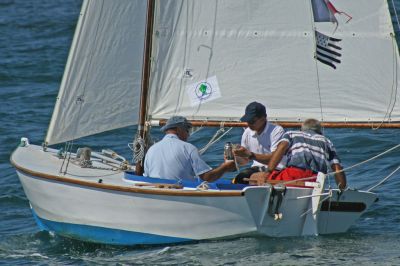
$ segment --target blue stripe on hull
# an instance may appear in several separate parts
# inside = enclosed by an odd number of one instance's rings
[[[40,230],[55,232],[57,234],[68,237],[85,241],[105,244],[122,245],[152,244],[163,244],[184,242],[193,241],[192,239],[178,238],[145,233],[135,232],[123,230],[106,228],[102,227],[85,225],[74,224],[50,221],[39,217],[32,208],[31,209],[35,220]]]

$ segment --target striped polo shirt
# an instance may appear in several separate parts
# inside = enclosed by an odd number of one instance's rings
[[[322,135],[318,134],[310,130],[308,131],[289,131],[284,134],[280,142],[285,141],[289,143],[289,147],[286,154],[288,158],[287,165],[288,166],[311,170],[315,172],[319,172],[328,173],[328,165],[336,164],[340,164],[340,160],[331,141]]]

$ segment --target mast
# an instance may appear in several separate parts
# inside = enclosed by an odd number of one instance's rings
[[[152,43],[153,22],[154,16],[154,0],[147,0],[147,6],[146,27],[144,47],[142,78],[140,100],[139,117],[138,130],[137,135],[141,138],[145,140],[146,138],[147,132],[145,129],[145,124],[147,113],[147,100],[149,84],[151,62],[150,62]],[[143,175],[143,161],[136,162],[136,175]]]

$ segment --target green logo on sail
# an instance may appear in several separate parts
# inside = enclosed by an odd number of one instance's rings
[[[196,87],[195,91],[196,95],[200,100],[204,100],[208,98],[212,95],[212,89],[211,85],[207,82],[200,82]]]

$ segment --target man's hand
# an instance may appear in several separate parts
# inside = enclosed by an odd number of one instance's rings
[[[240,157],[247,158],[251,156],[251,152],[247,149],[245,147],[239,146],[238,148],[234,149],[233,150],[234,155]]]
[[[232,171],[236,170],[236,166],[234,161],[232,160],[228,161],[227,161],[221,164],[216,168],[209,171],[198,176],[204,181],[211,182],[213,182],[220,178],[225,172]]]
[[[238,165],[241,166],[248,164],[250,160],[247,158],[236,156],[235,155],[235,159]]]
[[[228,160],[226,161],[221,165],[225,171],[230,172],[235,171],[236,169],[236,165],[234,160]]]
[[[346,189],[347,185],[347,182],[345,172],[344,174],[343,169],[340,164],[334,164],[330,167],[332,167],[333,172],[335,172],[335,180],[337,184],[339,189],[342,190]]]
[[[258,172],[251,175],[249,181],[249,185],[252,185],[263,186],[267,181],[269,174],[268,172]]]

